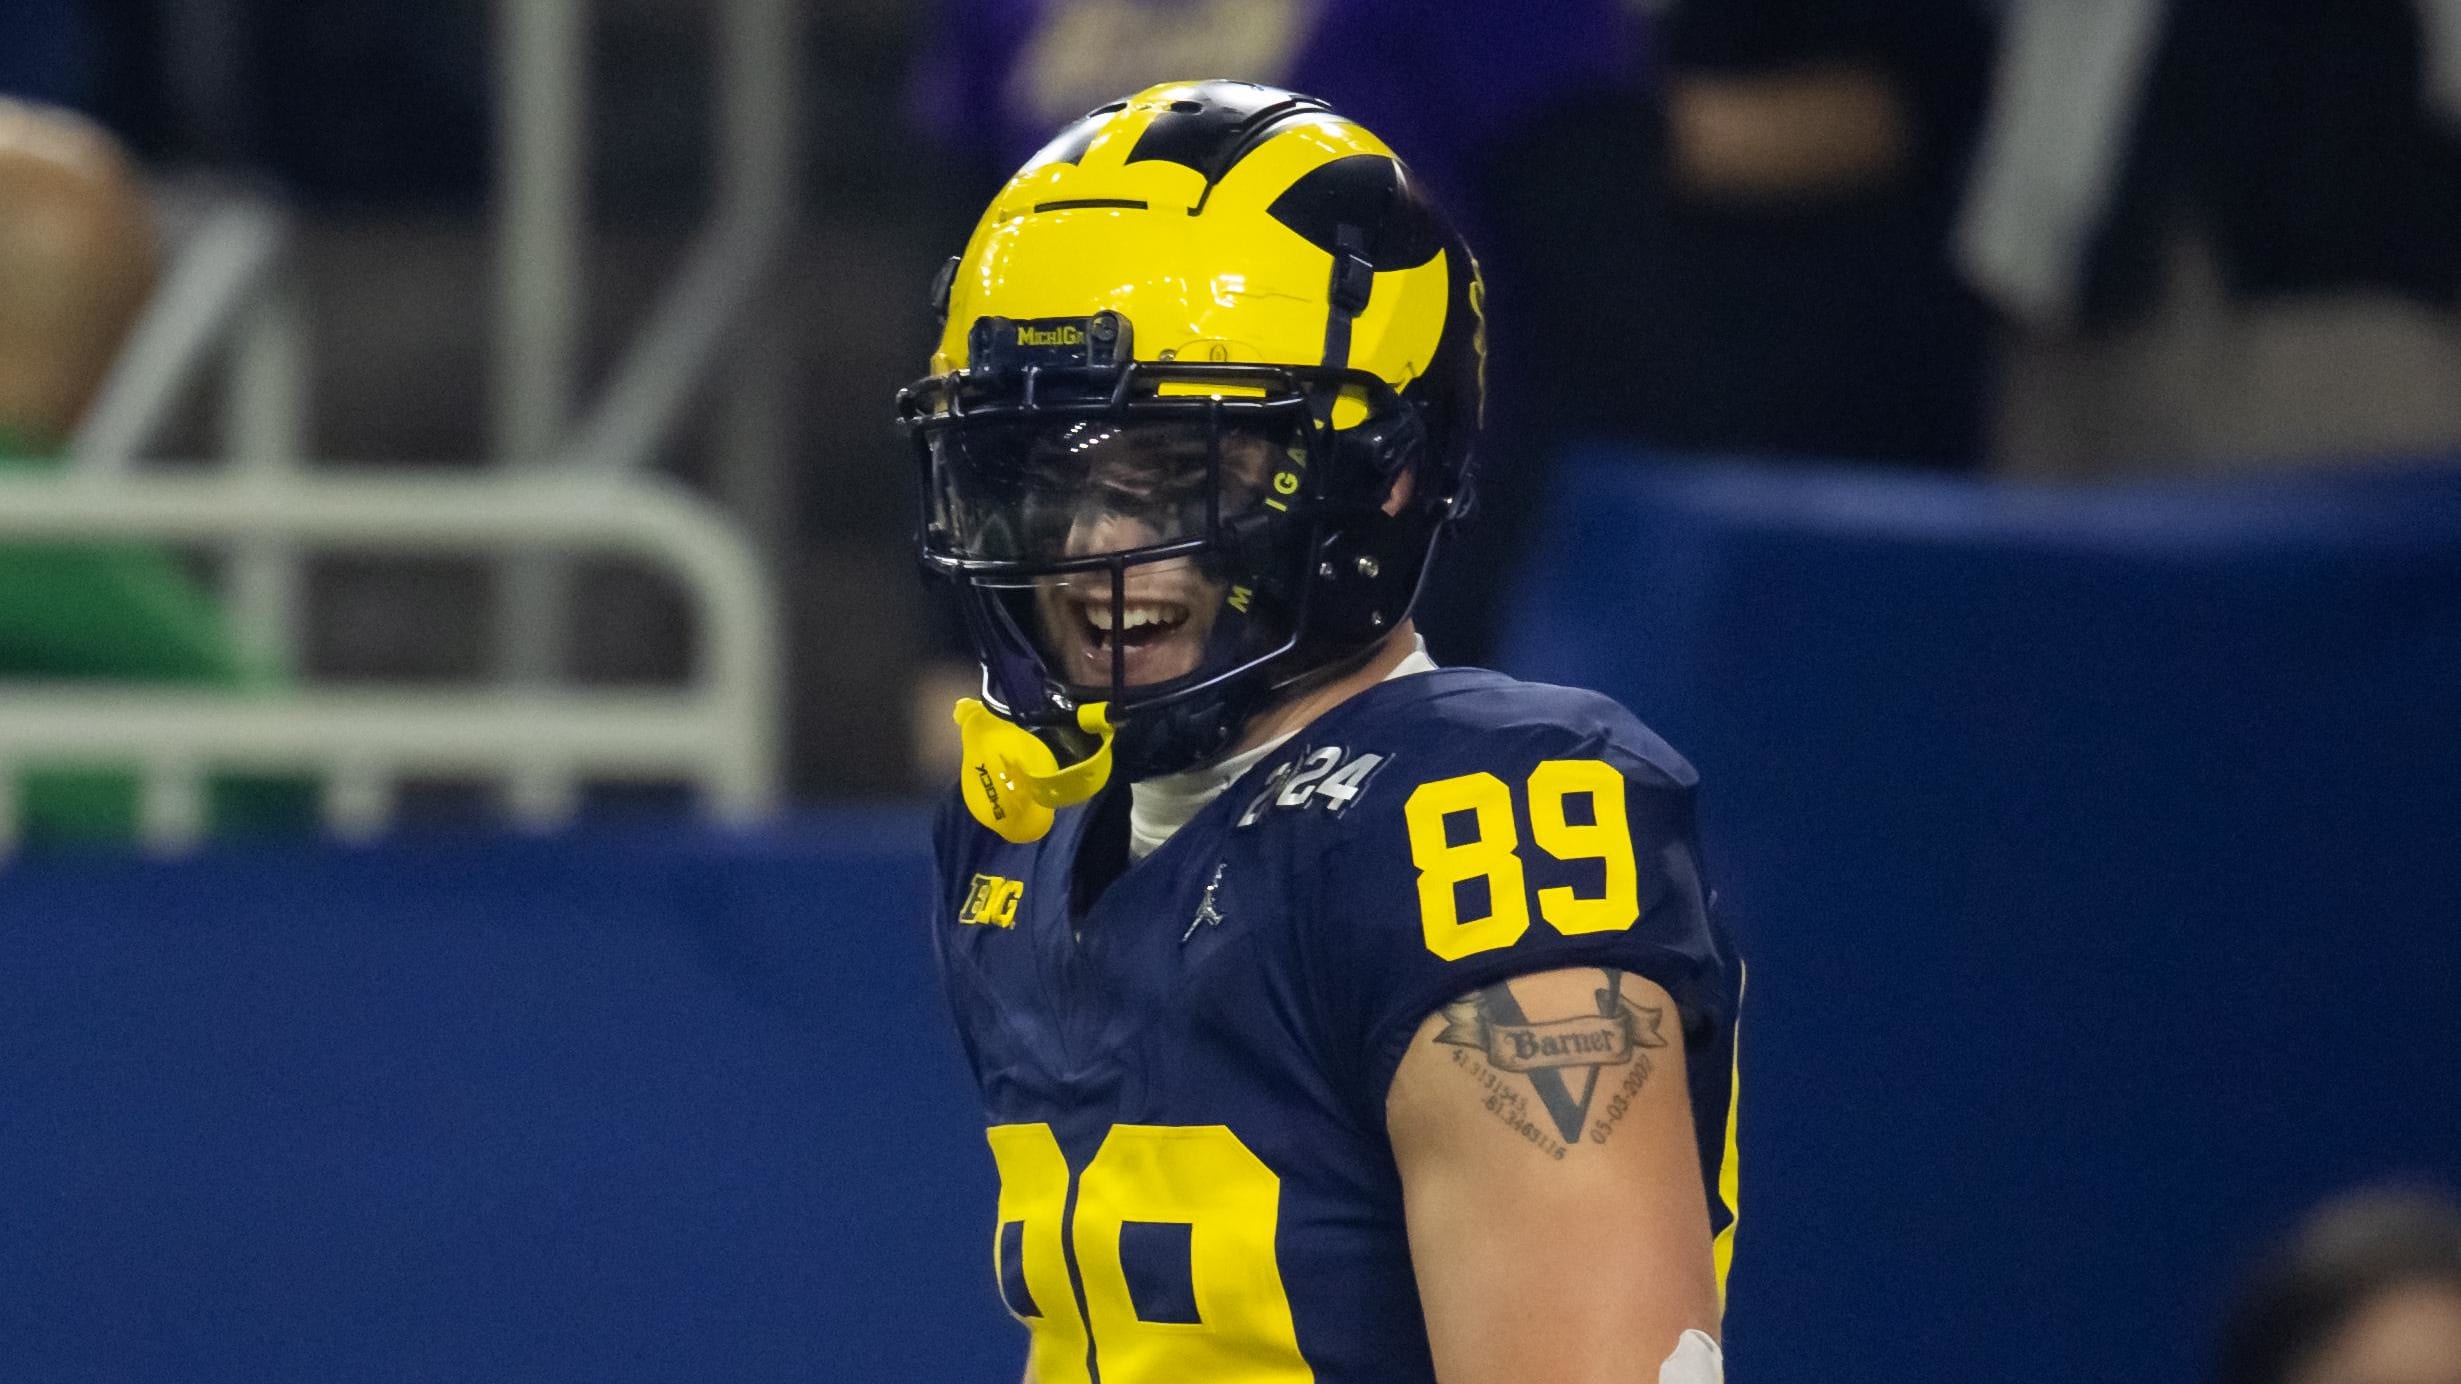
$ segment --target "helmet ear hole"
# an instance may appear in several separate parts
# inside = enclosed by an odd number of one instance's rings
[[[1417,474],[1415,468],[1403,468],[1395,473],[1388,485],[1381,506],[1386,516],[1397,516],[1411,505],[1416,496]]]
[[[1430,479],[1424,474],[1429,454],[1426,425],[1416,409],[1405,405],[1338,434],[1336,444],[1342,454],[1338,474],[1350,479],[1355,492],[1337,497],[1361,505],[1372,505],[1394,515],[1425,491]]]
[[[1378,469],[1389,482],[1407,474],[1414,474],[1422,468],[1427,454],[1427,438],[1425,426],[1416,409],[1407,407],[1398,412],[1390,424],[1385,443],[1378,458]]]
[[[1427,481],[1424,472],[1428,453],[1423,425],[1414,409],[1404,409],[1393,422],[1375,461],[1374,473],[1379,479],[1378,507],[1388,516],[1398,516],[1412,507]]]

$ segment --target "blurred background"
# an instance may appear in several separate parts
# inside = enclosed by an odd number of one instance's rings
[[[1739,1379],[2068,1380],[2207,1376],[2244,1272],[2328,1195],[2461,1176],[2461,308],[2461,5],[2449,0],[1281,0],[5,0],[0,7],[0,1073],[0,1376],[38,1380],[1012,1378],[1021,1345],[984,1272],[991,1172],[928,970],[926,805],[955,762],[946,711],[972,674],[912,555],[911,466],[890,403],[928,356],[927,284],[1007,173],[1065,120],[1154,80],[1222,75],[1306,89],[1383,134],[1464,223],[1489,276],[1495,362],[1482,502],[1421,608],[1435,655],[1616,694],[1699,765],[1708,864],[1752,969],[1742,1042],[1743,1209],[1728,1335]]]

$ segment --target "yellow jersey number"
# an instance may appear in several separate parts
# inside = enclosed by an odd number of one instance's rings
[[[1019,1224],[1022,1274],[1037,1316],[1019,1318],[1030,1328],[1033,1377],[1039,1384],[1087,1384],[1089,1343],[1106,1384],[1223,1379],[1269,1384],[1310,1384],[1314,1374],[1301,1355],[1275,1252],[1280,1179],[1225,1126],[1115,1125],[1077,1182],[1072,1231],[1077,1276],[1073,1281],[1061,1234],[1072,1174],[1049,1124],[994,1125],[987,1133],[1001,1179],[998,1221]],[[1137,1316],[1120,1250],[1124,1222],[1175,1222],[1190,1226],[1190,1278],[1199,1322],[1151,1322]]]
[[[1426,945],[1435,955],[1452,961],[1514,944],[1530,926],[1530,910],[1510,788],[1493,774],[1483,772],[1420,784],[1404,805]],[[1596,859],[1603,861],[1603,886],[1597,896],[1583,896],[1565,885],[1537,891],[1538,912],[1552,928],[1567,935],[1623,930],[1639,917],[1636,856],[1625,816],[1625,778],[1616,768],[1597,760],[1547,760],[1536,766],[1525,785],[1535,846],[1561,861]],[[1462,919],[1461,888],[1475,881],[1485,882],[1486,913]],[[1572,798],[1588,799],[1587,822],[1572,822],[1568,808]],[[1466,834],[1456,843],[1446,821],[1466,814],[1471,820]]]

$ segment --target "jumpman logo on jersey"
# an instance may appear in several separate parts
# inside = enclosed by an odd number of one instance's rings
[[[1227,866],[1225,862],[1218,865],[1200,900],[1199,908],[1181,938],[1183,944],[1189,941],[1200,926],[1218,926],[1226,920],[1216,907],[1216,898]]]

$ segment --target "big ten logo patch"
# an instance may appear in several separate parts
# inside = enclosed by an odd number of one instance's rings
[[[962,924],[1010,928],[1014,926],[1024,886],[1022,881],[991,875],[978,874],[973,877],[969,891],[958,912],[958,921]]]

